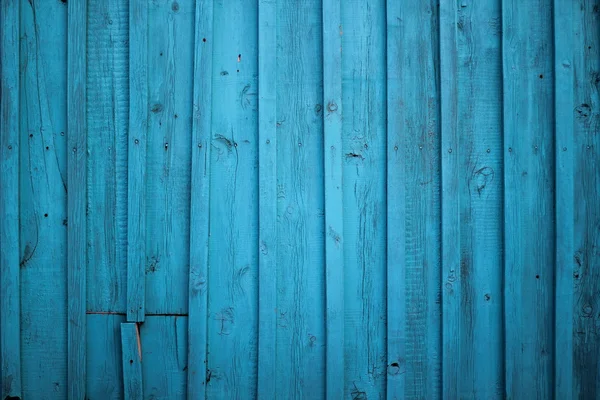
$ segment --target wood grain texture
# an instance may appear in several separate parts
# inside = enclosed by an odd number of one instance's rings
[[[462,276],[459,272],[461,263],[461,167],[460,158],[462,151],[459,132],[459,74],[459,44],[457,40],[459,19],[457,2],[453,0],[440,1],[440,77],[441,158],[442,256],[442,304],[443,308],[442,357],[443,367],[442,386],[444,398],[458,398],[461,391],[462,370],[457,361],[461,356],[461,302]],[[472,66],[467,63],[467,68]],[[472,307],[471,303],[466,306]]]
[[[19,185],[19,153],[20,149],[19,130],[20,79],[19,68],[20,63],[19,40],[20,17],[18,1],[3,1],[0,7],[0,211],[0,286],[2,295],[0,299],[0,392],[1,398],[22,396],[21,383],[21,333],[20,314],[21,310],[20,299],[20,268],[19,264],[20,246],[19,236],[20,232]]]
[[[401,85],[404,61],[402,57],[402,26],[400,18],[402,7],[400,2],[386,1],[386,23],[387,47],[386,51],[387,115],[387,163],[386,168],[387,176],[386,197],[387,205],[387,282],[387,369],[386,392],[388,400],[404,399],[407,385],[406,378],[406,302],[406,233],[406,170],[403,150],[406,146],[406,136],[400,128],[403,124],[403,115],[400,111],[403,103],[403,86]]]
[[[188,318],[179,316],[147,316],[145,323],[140,326],[140,330],[143,361],[142,365],[144,385],[144,399],[167,400],[181,400],[186,399],[186,379],[188,368],[186,351],[188,347],[187,338]]]
[[[188,305],[187,290],[188,286],[190,189],[190,176],[192,125],[192,94],[193,54],[190,50],[194,45],[194,1],[188,0],[173,1],[163,0],[149,2],[148,28],[148,69],[149,117],[147,149],[146,216],[146,257],[144,266],[146,275],[146,313],[186,313]]]
[[[555,118],[556,198],[556,256],[554,342],[554,398],[580,398],[574,389],[574,346],[574,277],[576,265],[574,254],[574,157],[576,153],[574,133],[575,112],[574,95],[574,69],[573,65],[575,53],[574,31],[575,25],[574,13],[575,3],[571,1],[558,0],[554,1],[554,37],[555,51],[554,55],[555,85]],[[579,48],[584,44],[580,43]]]
[[[95,312],[126,312],[127,267],[127,152],[129,105],[129,8],[127,2],[119,0],[104,1],[95,0],[88,2],[87,60],[87,115],[88,137],[88,210],[89,260],[87,274],[87,310]]]
[[[124,400],[141,400],[144,398],[142,362],[142,345],[138,323],[121,323],[122,366],[123,370]]]
[[[87,365],[86,398],[93,400],[99,399],[119,400],[124,398],[123,359],[121,326],[126,320],[125,315],[96,314],[87,314]]]
[[[188,352],[187,397],[192,398],[204,399],[206,395],[208,326],[208,269],[209,261],[210,175],[212,115],[211,110],[212,101],[213,45],[213,1],[196,1],[194,32],[193,91],[191,181],[190,186],[191,199],[190,222],[189,302],[188,333],[189,340]]]
[[[344,3],[341,11],[342,29],[342,87],[345,116],[343,123],[343,142],[344,248],[345,286],[344,295],[345,317],[345,398],[375,398],[384,393],[387,373],[386,324],[386,174],[386,85],[385,76],[386,26],[384,1],[354,0]]]
[[[129,122],[128,159],[128,179],[127,272],[127,320],[134,322],[143,322],[145,317],[146,267],[147,230],[146,223],[146,199],[148,130],[149,108],[148,89],[148,3],[132,1],[129,5],[129,42],[137,45],[129,47],[129,77],[130,99]]]
[[[272,378],[277,375],[276,354],[277,324],[277,275],[276,271],[277,259],[277,129],[276,125],[277,115],[277,81],[269,77],[277,74],[277,34],[277,11],[276,2],[269,0],[261,0],[258,4],[258,156],[259,223],[258,310],[257,398],[276,398],[276,380]]]
[[[316,0],[297,2],[277,2],[277,74],[272,78],[277,80],[277,192],[278,200],[277,301],[278,323],[276,350],[277,354],[277,371],[294,371],[294,373],[278,373],[276,377],[277,398],[321,398],[325,391],[325,319],[324,254],[325,240],[323,172],[323,115],[326,105],[321,104],[323,100],[323,65],[320,56],[322,52],[322,15],[321,2]]]
[[[455,43],[445,43],[440,46],[442,58],[454,57],[454,70],[447,65],[442,74],[443,87],[442,110],[447,113],[442,121],[442,131],[449,129],[448,135],[454,138],[454,143],[443,139],[443,176],[450,179],[444,183],[443,202],[444,239],[444,263],[450,260],[450,266],[444,267],[445,293],[453,298],[452,317],[444,320],[446,350],[455,345],[455,353],[448,354],[446,366],[461,366],[454,378],[458,378],[456,390],[443,392],[451,398],[500,398],[504,396],[503,350],[503,250],[503,194],[502,107],[501,5],[499,1],[481,2],[464,1],[454,6]],[[447,85],[453,78],[456,82],[452,93]],[[459,341],[454,344],[446,342],[446,338]],[[456,55],[449,55],[454,47]],[[449,107],[455,107],[454,114]]]
[[[67,226],[70,222],[67,210],[67,171],[68,159],[72,169],[77,165],[72,150],[67,150],[67,5],[60,2],[33,1],[20,3],[20,124],[20,177],[19,181],[20,235],[21,348],[22,398],[67,398],[68,323],[67,304],[68,269],[67,258]],[[85,221],[85,207],[82,215],[73,211],[81,211],[78,205],[85,204],[85,188],[74,173],[74,192],[84,197],[71,196],[72,207],[69,217],[80,218],[73,223],[80,228]],[[76,237],[81,249],[74,248],[69,258],[81,273],[85,267],[85,259],[72,258],[81,255],[80,250],[85,251],[86,241]],[[86,312],[83,308],[76,310],[76,321],[80,321],[80,312]],[[85,147],[79,149],[79,157],[85,156]],[[71,342],[80,351],[82,342]],[[79,89],[86,81],[73,82]],[[81,130],[74,128],[74,139]],[[76,172],[85,172],[85,168]]]
[[[401,371],[406,371],[403,398],[437,398],[441,396],[442,373],[441,312],[440,220],[440,185],[439,78],[437,70],[439,63],[438,55],[439,21],[437,2],[429,1],[405,5],[394,10],[398,13],[388,16],[388,20],[393,18],[397,21],[398,61],[398,105],[390,105],[389,113],[396,113],[395,119],[399,123],[390,134],[400,139],[398,146],[398,156],[404,164],[404,170],[399,171],[404,177],[404,197],[399,204],[404,210],[404,258],[396,261],[404,265],[404,270],[399,269],[394,276],[387,279],[400,279],[404,286],[405,314],[402,336],[404,343],[405,359],[398,361]]]
[[[573,83],[574,91],[572,108],[574,117],[573,146],[574,155],[572,180],[574,187],[573,209],[574,215],[573,229],[574,269],[572,277],[574,290],[573,297],[573,364],[574,370],[572,398],[600,398],[600,207],[598,203],[600,199],[600,55],[600,2],[592,0],[575,1],[575,41],[571,42],[574,55],[573,61],[574,78]],[[557,97],[562,95],[556,86]],[[570,226],[566,225],[567,230],[563,232],[568,234]],[[569,122],[572,118],[566,118],[563,122]],[[569,208],[562,210],[569,212]],[[565,178],[569,178],[568,172]]]
[[[258,71],[257,2],[234,0],[214,4],[213,69],[212,134],[211,139],[210,260],[209,280],[211,287],[208,296],[209,309],[208,338],[208,369],[207,398],[250,398],[256,394],[257,376],[257,294],[258,236]]]
[[[86,280],[88,243],[87,238],[87,126],[86,106],[87,96],[87,80],[86,76],[87,56],[87,2],[68,2],[68,36],[67,101],[68,123],[67,129],[69,154],[68,163],[68,211],[68,251],[67,255],[68,265],[67,287],[68,305],[68,399],[81,399],[85,397],[86,390]]]
[[[326,398],[342,398],[344,394],[344,352],[344,261],[343,190],[343,151],[342,132],[343,128],[342,95],[342,39],[341,2],[337,0],[324,0],[323,5],[323,104],[325,108],[323,112],[324,157],[325,215],[325,250],[326,302],[325,307],[326,329]]]
[[[553,293],[555,256],[555,227],[554,222],[555,166],[553,74],[552,1],[520,1],[504,0],[502,6],[503,73],[505,188],[504,196],[505,274],[505,320],[506,398],[551,397],[553,389],[553,329],[551,316],[554,311]],[[528,13],[521,12],[524,7]]]

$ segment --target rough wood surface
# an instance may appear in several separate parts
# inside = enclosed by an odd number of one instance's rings
[[[555,155],[554,128],[554,100],[553,87],[554,79],[552,6],[550,1],[524,1],[504,0],[502,4],[504,163],[504,180],[505,294],[504,305],[506,377],[506,394],[508,398],[540,397],[549,399],[553,391],[553,329],[551,316],[554,312],[555,225],[554,218],[555,185],[554,166]],[[521,12],[524,6],[528,13]]]
[[[67,3],[32,1],[20,3],[20,68],[19,171],[20,244],[21,348],[22,395],[24,399],[50,397],[66,399],[68,395],[67,375],[68,353],[73,351],[80,356],[84,342],[68,342],[67,333],[69,321],[67,291],[70,277],[79,285],[85,269],[84,259],[78,258],[85,249],[86,242],[73,234],[80,231],[85,222],[85,185],[81,186],[82,175],[72,174],[73,191],[79,195],[71,195],[71,210],[67,210],[68,167],[79,173],[83,172],[80,163],[85,155],[85,147],[80,148],[78,156],[67,146],[68,128],[67,112],[76,103],[67,104],[68,76],[67,51]],[[81,322],[81,312],[85,312],[84,297],[72,298],[75,321]],[[73,223],[77,228],[71,231],[69,237],[77,242],[68,247],[67,229],[72,217],[82,218]],[[81,138],[79,128],[72,124],[74,142]],[[81,91],[84,77],[78,74],[76,83],[71,80]],[[68,259],[78,270],[68,276]],[[70,292],[75,295],[81,294],[77,285]],[[68,344],[73,344],[75,349],[69,350]],[[80,337],[79,330],[72,338]],[[79,108],[77,115],[84,116]],[[81,203],[72,203],[77,198]]]
[[[0,284],[2,296],[0,300],[0,364],[1,368],[0,379],[0,398],[21,397],[21,340],[20,261],[20,244],[19,163],[19,107],[20,101],[19,44],[19,23],[20,17],[18,1],[3,1],[0,7],[0,211]]]
[[[273,77],[277,82],[277,211],[277,320],[276,371],[295,370],[294,374],[278,373],[275,377],[278,398],[305,398],[322,397],[325,389],[325,314],[323,306],[325,299],[324,275],[323,271],[325,239],[324,226],[323,153],[323,116],[326,106],[322,104],[323,99],[322,40],[322,13],[320,1],[311,0],[299,2],[277,2],[277,70]]]

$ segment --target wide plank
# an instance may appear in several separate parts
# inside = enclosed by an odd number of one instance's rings
[[[554,171],[555,165],[554,114],[554,82],[552,1],[531,0],[524,1],[504,0],[502,4],[503,103],[504,145],[504,236],[505,262],[504,281],[505,299],[504,304],[506,396],[510,398],[550,398],[553,391],[553,325],[550,317],[554,311],[555,228],[554,215],[555,181]]]

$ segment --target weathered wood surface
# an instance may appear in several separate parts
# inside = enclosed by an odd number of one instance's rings
[[[400,2],[379,0],[240,1],[170,0],[6,1],[1,4],[0,181],[0,353],[2,397],[55,399],[320,398],[382,399],[453,398],[597,398],[600,392],[599,200],[599,4],[597,0],[485,0]]]

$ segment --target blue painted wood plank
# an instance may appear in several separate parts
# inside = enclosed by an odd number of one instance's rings
[[[214,27],[213,44],[213,69],[211,73],[213,82],[211,154],[210,244],[209,279],[208,374],[211,378],[207,385],[207,398],[250,398],[255,395],[257,382],[257,295],[258,233],[258,114],[257,13],[258,3],[238,0],[215,4],[213,14]]]
[[[0,77],[0,214],[0,284],[2,296],[0,300],[0,365],[2,366],[0,376],[1,398],[22,397],[21,387],[20,300],[20,274],[19,259],[20,247],[19,236],[20,232],[19,223],[20,219],[19,200],[19,114],[20,91],[19,52],[20,40],[19,36],[20,20],[18,1],[3,1],[0,7]]]
[[[547,317],[554,312],[553,292],[555,256],[554,198],[555,188],[553,90],[553,27],[551,2],[503,0],[502,17],[504,120],[505,198],[504,217],[505,257],[505,322],[506,394],[508,398],[525,398],[530,397],[551,398],[553,390],[553,320]]]
[[[499,1],[481,2],[463,1],[452,6],[452,19],[445,22],[445,34],[439,36],[444,40],[448,39],[447,33],[453,30],[455,43],[442,43],[442,88],[448,89],[442,93],[442,110],[446,113],[442,120],[443,147],[443,176],[449,178],[443,185],[444,190],[442,203],[444,227],[444,264],[451,263],[443,271],[445,293],[455,301],[451,306],[455,314],[445,312],[444,329],[449,328],[444,334],[446,349],[452,352],[443,358],[449,368],[460,367],[449,380],[459,378],[454,392],[443,391],[450,398],[500,398],[504,396],[502,292],[503,242],[502,233],[503,227],[502,156],[502,102],[501,5]],[[454,143],[447,143],[443,130],[447,130]],[[454,66],[444,64],[452,57]],[[452,343],[458,335],[458,343]],[[448,86],[452,79],[453,89]]]
[[[277,80],[277,194],[278,198],[277,299],[278,324],[276,350],[277,354],[277,371],[287,371],[293,364],[295,373],[278,373],[276,377],[277,398],[322,398],[325,392],[325,315],[323,307],[325,300],[324,248],[325,244],[323,153],[323,104],[322,23],[321,1],[312,0],[300,2],[277,2],[277,72],[272,78]]]
[[[127,321],[144,322],[145,308],[146,229],[146,169],[148,123],[148,3],[132,1],[129,7],[129,42],[137,44],[129,47],[129,74],[130,96],[128,159],[128,202],[127,261]]]
[[[573,329],[573,385],[572,398],[600,398],[600,209],[600,127],[599,123],[600,99],[599,87],[600,79],[600,23],[599,18],[600,2],[592,0],[576,1],[570,12],[574,12],[574,33],[566,27],[563,31],[566,35],[574,34],[575,40],[569,42],[567,35],[563,47],[558,49],[564,52],[567,48],[572,50],[574,79],[565,81],[564,86],[572,84],[574,93],[564,87],[556,87],[556,97],[563,100],[561,112],[574,111],[561,122],[565,124],[574,121],[574,130],[570,132],[571,125],[566,125],[560,133],[564,135],[571,135],[573,156],[563,160],[572,171],[561,169],[561,164],[557,165],[557,174],[564,171],[566,179],[573,178],[573,186],[561,187],[566,192],[561,194],[557,186],[557,202],[572,194],[572,210],[570,202],[562,211],[567,213],[561,222],[569,218],[573,222],[564,226],[557,225],[557,231],[564,235],[574,234],[573,241],[574,261],[568,260],[566,253],[572,249],[564,248],[565,257],[561,260],[575,262],[572,277],[568,275],[568,268],[562,273],[558,270],[557,281],[574,288],[572,313]],[[569,12],[564,10],[563,18],[568,18]],[[567,240],[558,245],[571,245]],[[572,102],[568,104],[569,96],[573,96]],[[561,178],[557,183],[566,184]],[[556,236],[564,240],[565,236]]]
[[[88,231],[90,245],[88,251],[90,261],[87,271],[87,309],[96,312],[126,312],[127,233],[127,136],[129,109],[129,67],[128,63],[129,21],[129,8],[127,2],[116,0],[95,0],[88,2],[87,88],[88,98],[87,110],[88,142]]]
[[[402,140],[398,149],[399,157],[404,161],[404,259],[399,261],[405,264],[403,274],[396,279],[403,279],[405,304],[404,337],[406,370],[404,398],[438,398],[442,396],[441,287],[440,245],[441,241],[440,168],[440,142],[439,121],[440,115],[438,70],[439,62],[439,17],[436,1],[406,3],[397,10],[397,14],[387,16],[398,21],[399,60],[399,103],[394,108],[399,126],[395,127]]]
[[[67,333],[68,327],[67,302],[67,223],[67,161],[74,153],[67,148],[67,5],[60,2],[21,2],[20,55],[20,167],[19,194],[21,219],[20,224],[21,351],[22,397],[67,399]],[[74,187],[74,191],[85,191],[84,187]],[[86,242],[77,241],[85,251]],[[75,225],[84,223],[85,215]],[[85,204],[85,195],[79,199]]]
[[[125,322],[126,318],[124,314],[118,315],[101,313],[103,314],[87,314],[87,366],[86,399],[94,400],[96,399],[119,400],[124,398],[123,361],[123,355],[121,341],[121,324]]]
[[[461,355],[461,297],[462,281],[460,272],[461,252],[461,179],[460,156],[463,151],[459,133],[459,89],[460,85],[458,75],[459,57],[457,37],[458,33],[457,25],[459,21],[457,1],[452,0],[440,1],[440,90],[441,146],[442,256],[442,277],[443,287],[442,291],[443,317],[442,348],[443,374],[442,378],[443,398],[451,399],[458,398],[461,390],[462,369],[458,362]]]
[[[121,323],[122,366],[123,370],[124,400],[140,400],[144,398],[142,362],[142,345],[138,323]],[[153,382],[146,378],[151,385]]]
[[[196,1],[194,28],[193,113],[192,117],[192,154],[191,167],[190,256],[189,288],[188,363],[187,392],[188,398],[204,399],[206,397],[207,361],[207,338],[208,300],[207,291],[209,252],[209,220],[211,139],[212,115],[211,110],[212,104],[213,38],[213,1]]]
[[[400,2],[388,1],[386,7],[387,51],[386,56],[387,80],[387,184],[386,188],[387,196],[387,331],[387,375],[386,394],[388,400],[405,399],[406,387],[406,323],[406,238],[405,234],[406,208],[406,172],[404,154],[406,140],[401,128],[403,123],[401,109],[403,94],[401,85],[402,81],[402,28],[400,18],[402,6]]]
[[[68,126],[67,131],[70,154],[68,161],[68,251],[67,255],[68,265],[67,287],[68,305],[68,399],[83,399],[86,394],[86,281],[87,261],[87,160],[87,118],[86,114],[87,88],[86,70],[87,66],[87,2],[68,2],[68,85],[67,98]]]
[[[185,267],[189,261],[190,165],[191,161],[193,53],[189,50],[194,47],[194,1],[190,0],[150,2],[148,8],[148,55],[148,72],[149,114],[148,121],[146,185],[146,255],[144,268],[146,273],[146,313],[186,313],[188,305],[187,291],[189,270]]]
[[[345,354],[345,398],[376,398],[385,394],[387,370],[386,321],[386,201],[386,107],[386,15],[385,0],[353,0],[344,2],[341,12],[342,28],[342,87],[344,108],[343,133],[344,258]]]
[[[148,316],[144,324],[140,326],[142,365],[144,388],[144,399],[151,400],[181,400],[186,399],[186,377],[188,368],[186,351],[188,347],[187,338],[188,318],[180,316]],[[216,398],[224,398],[221,394]],[[207,379],[213,378],[208,374]]]
[[[555,120],[556,194],[556,263],[555,292],[555,311],[554,398],[579,398],[575,391],[573,377],[574,367],[573,361],[574,284],[574,267],[576,268],[574,257],[574,157],[577,151],[574,145],[574,74],[573,67],[575,43],[574,38],[574,2],[566,0],[555,0],[554,5],[554,40],[555,50],[554,59],[555,81]]]
[[[276,125],[277,111],[276,99],[277,95],[277,80],[269,78],[277,74],[276,44],[277,14],[276,1],[262,0],[258,4],[258,106],[259,118],[258,122],[259,192],[259,224],[258,319],[257,398],[276,398],[276,356],[277,322],[277,276],[276,272],[277,258],[277,131]]]
[[[325,203],[325,232],[326,314],[326,398],[344,398],[344,266],[343,187],[343,153],[342,132],[343,124],[342,101],[342,45],[341,2],[337,0],[324,0],[323,5],[323,68],[324,167]]]

